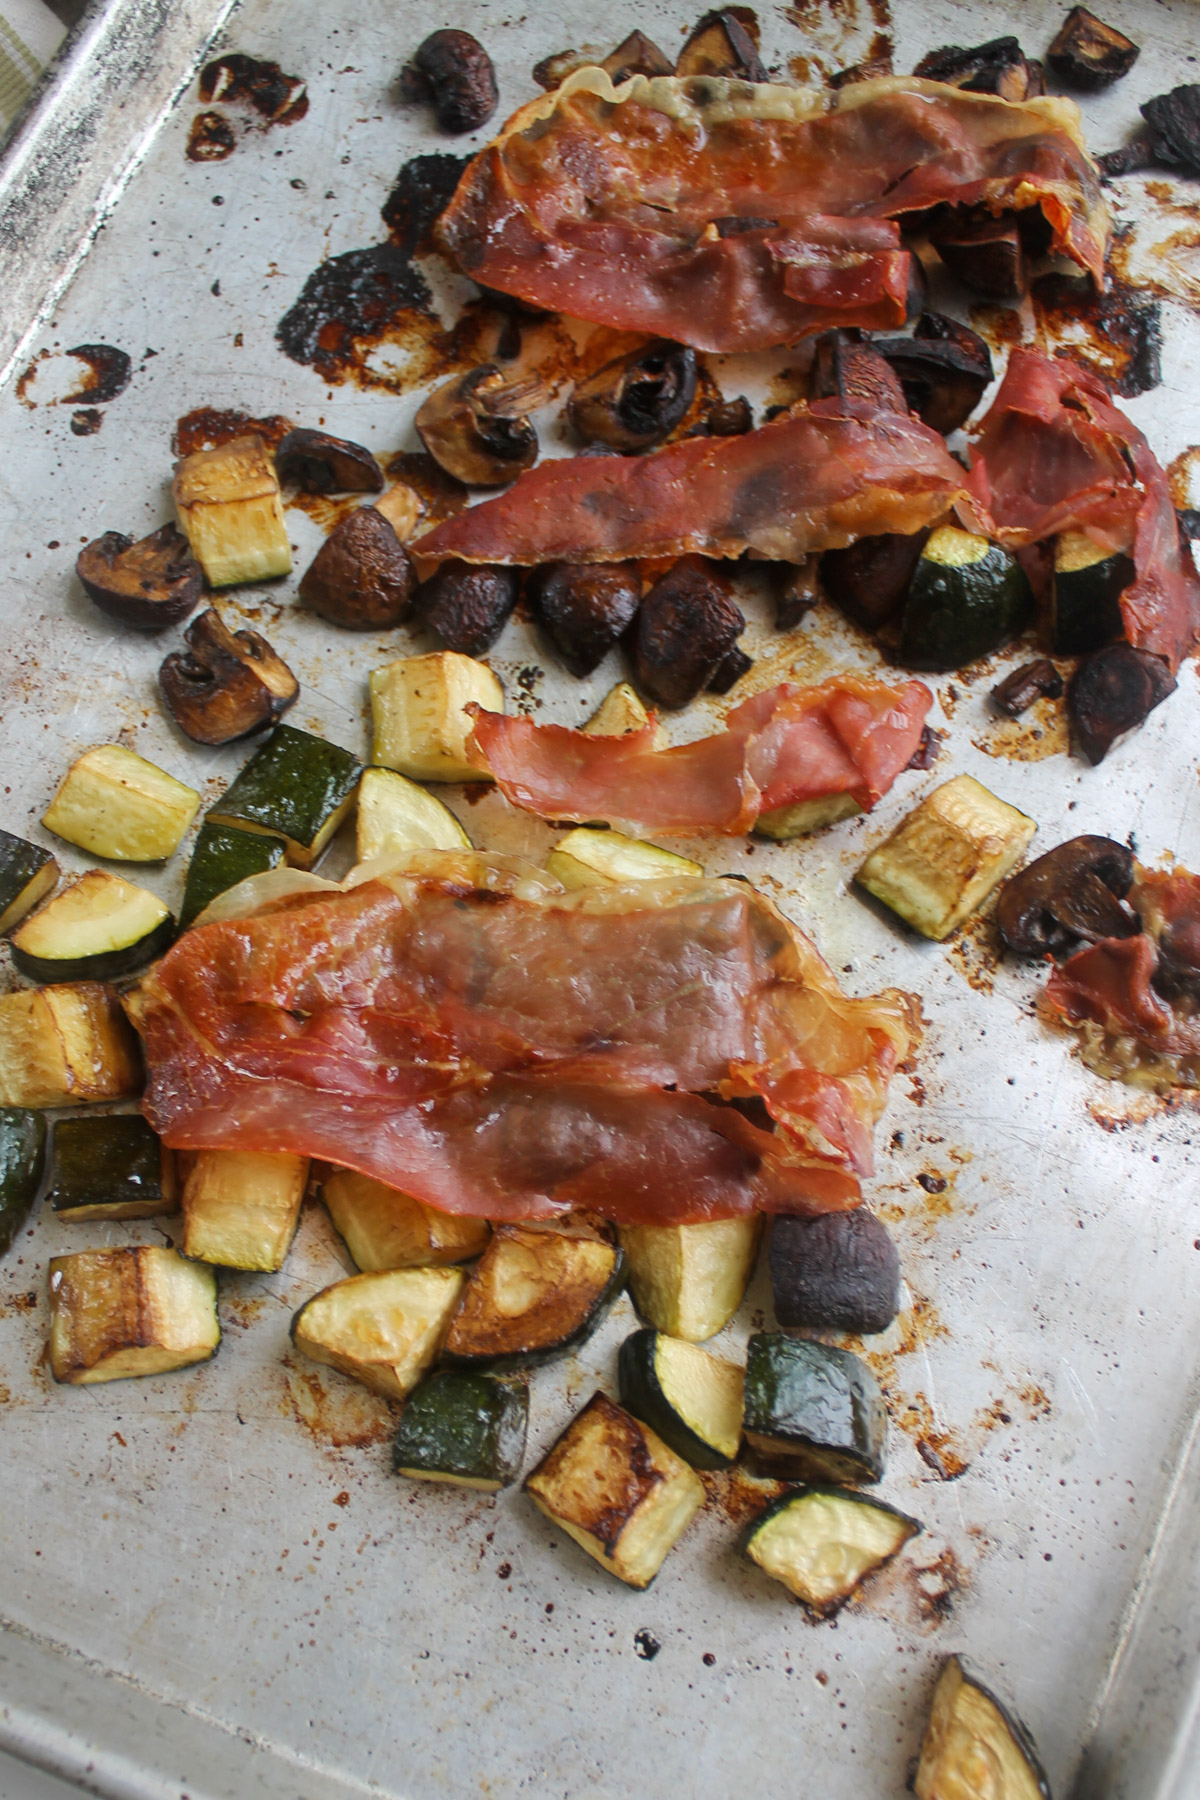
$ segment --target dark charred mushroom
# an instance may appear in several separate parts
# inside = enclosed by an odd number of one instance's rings
[[[296,700],[300,687],[294,674],[260,635],[250,629],[232,633],[214,609],[208,609],[191,624],[184,636],[190,654],[174,652],[162,662],[159,678],[167,708],[182,731],[195,741],[214,746],[229,742],[273,724]]]
[[[1083,753],[1093,765],[1100,763],[1117,738],[1143,724],[1149,713],[1176,689],[1176,681],[1159,658],[1125,644],[1114,644],[1082,659],[1069,683],[1066,696],[1072,730]]]
[[[1066,950],[1079,937],[1092,942],[1104,937],[1133,935],[1139,928],[1135,916],[1122,902],[1133,880],[1133,856],[1127,847],[1102,836],[1086,835],[1072,839],[1043,855],[1008,880],[1001,890],[996,911],[997,924],[1006,945],[1020,955],[1033,957]]]
[[[885,1331],[898,1312],[900,1296],[900,1262],[896,1246],[883,1222],[863,1206],[850,1211],[828,1213],[815,1218],[779,1217],[771,1221],[769,1261],[775,1312],[780,1326],[805,1329],[824,1329],[867,1334]]]
[[[660,48],[643,31],[635,30],[601,63],[615,86],[637,74],[648,76],[670,76],[675,72],[672,63]]]
[[[821,334],[816,338],[810,384],[811,397],[815,399],[864,400],[884,410],[904,413],[909,409],[901,385],[889,363],[872,344],[865,342],[857,330],[835,329]]]
[[[478,40],[464,30],[444,29],[436,31],[424,40],[401,75],[401,95],[406,100],[432,102],[440,129],[453,135],[476,130],[492,116],[498,103],[498,91],[492,61]]]
[[[773,564],[775,611],[775,630],[780,631],[794,630],[818,604],[820,596],[818,577],[819,558],[813,554],[798,564]]]
[[[576,387],[566,409],[573,427],[585,443],[597,442],[622,452],[636,451],[662,442],[685,416],[695,396],[697,376],[694,349],[659,339],[634,354],[611,361]]]
[[[699,22],[685,43],[676,64],[675,72],[679,77],[700,76],[734,76],[753,82],[767,82],[768,76],[753,38],[732,9],[708,13]]]
[[[742,435],[753,428],[753,412],[749,401],[745,395],[728,400],[719,400],[709,407],[704,416],[704,430],[708,435],[723,437]]]
[[[374,493],[382,491],[384,484],[383,471],[373,455],[363,447],[317,430],[299,428],[290,432],[281,442],[275,456],[276,471],[281,483],[290,483],[307,493],[355,492]]]
[[[190,554],[187,541],[174,524],[168,524],[137,543],[126,534],[109,531],[84,547],[76,561],[76,573],[87,594],[103,611],[121,622],[139,629],[156,631],[183,620],[197,605],[205,586],[202,569]]]
[[[410,614],[417,585],[416,570],[389,517],[369,505],[349,513],[332,531],[299,582],[299,596],[310,609],[334,624],[350,630],[381,630],[397,626]]]
[[[538,452],[538,434],[526,413],[549,398],[545,384],[537,377],[511,380],[495,365],[486,364],[440,386],[423,403],[416,415],[415,426],[427,449],[445,471],[468,486],[493,487],[508,484],[535,462]]]
[[[1022,298],[1028,287],[1026,247],[1017,219],[1011,214],[995,216],[984,207],[948,207],[929,222],[928,236],[942,261],[954,276],[973,291],[994,299]]]
[[[999,714],[1016,719],[1039,698],[1060,698],[1064,691],[1064,682],[1054,664],[1047,658],[1039,658],[1023,665],[1012,671],[991,689],[990,698],[993,707]]]
[[[825,551],[820,560],[820,580],[827,594],[855,623],[874,632],[897,616],[902,606],[928,533],[910,535],[889,534],[865,537],[845,549]]]
[[[668,709],[684,707],[713,680],[745,626],[745,618],[731,597],[727,581],[710,562],[696,555],[682,558],[652,586],[642,602],[636,623],[633,653],[635,679],[643,691]]]
[[[1106,88],[1129,72],[1139,55],[1139,46],[1119,31],[1103,22],[1082,5],[1071,9],[1049,48],[1046,59],[1054,74],[1066,85],[1090,92]]]
[[[1030,93],[1030,67],[1015,36],[1005,36],[974,47],[946,46],[928,53],[913,70],[915,76],[948,84],[970,92],[994,94],[1011,101],[1023,101]]]
[[[421,619],[449,649],[471,657],[481,657],[495,641],[516,604],[520,587],[520,570],[508,566],[472,565],[453,559],[442,564],[437,571],[418,591],[416,605]]]
[[[828,86],[834,91],[866,81],[894,75],[894,63],[892,54],[889,49],[886,54],[871,58],[836,72],[828,77]]]
[[[1140,110],[1150,127],[1150,143],[1156,161],[1192,175],[1200,174],[1200,84],[1184,84],[1166,94],[1154,97],[1141,106]]]
[[[641,583],[632,565],[554,563],[536,571],[528,587],[536,617],[558,656],[572,674],[582,677],[591,673],[634,621],[641,599]]]
[[[726,654],[708,684],[707,691],[721,695],[727,693],[753,666],[753,659],[736,643]]]
[[[890,364],[902,388],[907,406],[932,428],[945,436],[962,425],[976,407],[993,376],[992,358],[984,340],[971,330],[939,315],[926,313],[920,317],[912,338],[875,339],[872,348]]]

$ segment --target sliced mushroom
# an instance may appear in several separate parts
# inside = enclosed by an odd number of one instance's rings
[[[284,437],[275,454],[276,472],[281,483],[289,483],[308,493],[354,492],[379,493],[384,485],[383,471],[372,453],[356,444],[313,429],[297,428]]]
[[[1106,88],[1129,72],[1140,53],[1138,45],[1113,27],[1104,23],[1084,6],[1073,6],[1050,46],[1046,58],[1053,72],[1064,84],[1090,93]]]
[[[251,630],[231,632],[215,609],[209,609],[192,622],[184,636],[190,654],[174,652],[162,662],[159,679],[168,709],[181,730],[195,741],[209,745],[225,744],[274,723],[297,699],[300,683],[262,636]]]
[[[721,695],[727,693],[753,666],[753,659],[735,643],[722,660],[707,685],[707,691]]]
[[[937,314],[922,313],[911,338],[874,339],[872,348],[888,362],[900,382],[908,408],[933,429],[945,436],[963,424],[978,404],[994,373],[990,352],[984,340],[968,328]]]
[[[352,630],[381,630],[399,625],[411,612],[417,585],[416,569],[389,518],[377,508],[364,505],[342,519],[323,544],[299,583],[299,596],[309,608],[333,624]]]
[[[665,707],[674,708],[685,706],[714,679],[745,626],[745,618],[731,597],[728,583],[711,562],[696,555],[682,558],[652,586],[642,602],[637,619],[633,651],[635,677],[640,688]]]
[[[721,399],[710,405],[704,415],[703,428],[707,435],[723,437],[742,435],[753,428],[753,411],[747,396],[741,395],[731,399]]]
[[[1011,101],[1020,101],[1029,97],[1031,65],[1027,63],[1017,38],[1007,35],[974,47],[946,46],[929,53],[913,69],[916,76],[949,84],[966,91],[994,94]]]
[[[104,612],[123,623],[139,629],[155,631],[180,622],[194,609],[204,590],[204,574],[198,562],[191,556],[187,540],[172,522],[140,541],[111,530],[84,547],[76,561],[76,573],[87,594]]]
[[[679,77],[700,76],[734,76],[753,82],[767,82],[768,76],[753,39],[734,9],[710,12],[701,19],[685,43],[676,64],[675,72]]]
[[[984,207],[948,207],[930,222],[927,235],[946,267],[968,288],[992,299],[1018,299],[1028,290],[1026,245],[1014,214],[994,215]]]
[[[640,30],[634,30],[601,64],[615,86],[637,74],[648,76],[669,76],[675,73],[673,65],[658,45]]]
[[[820,596],[818,577],[819,558],[812,554],[797,564],[780,563],[773,565],[775,609],[775,630],[788,631],[795,629],[818,604]]]
[[[493,62],[479,41],[464,30],[440,29],[425,39],[401,74],[401,94],[406,100],[432,102],[440,129],[455,135],[477,130],[493,115],[499,100]]]
[[[1133,935],[1139,928],[1135,915],[1121,903],[1133,881],[1133,854],[1127,847],[1102,836],[1082,835],[1054,848],[1011,877],[1001,890],[996,911],[997,925],[1006,944],[1018,954],[1032,957],[1062,951],[1080,937],[1093,941],[1105,937]]]
[[[431,579],[422,585],[417,596],[417,609],[424,623],[438,635],[447,648],[470,657],[480,657],[492,646],[515,606],[520,590],[520,571],[512,566],[474,565],[451,559],[441,565]]]
[[[844,549],[826,551],[820,558],[820,580],[826,592],[848,617],[869,631],[875,631],[893,619],[900,611],[928,533],[922,532],[912,535],[888,534],[865,537]]]
[[[537,377],[510,379],[494,364],[485,364],[435,389],[416,414],[415,425],[428,451],[446,472],[469,486],[492,487],[508,484],[538,458],[537,430],[525,414],[550,398],[545,384]]]
[[[871,402],[883,410],[904,413],[909,409],[902,387],[887,359],[854,328],[825,331],[816,338],[810,383],[812,399],[836,398],[843,401],[860,400]]]
[[[580,678],[590,674],[634,621],[641,599],[641,583],[632,565],[552,563],[534,572],[527,589],[538,621],[567,670]]]
[[[695,396],[697,376],[694,348],[658,339],[637,352],[610,362],[576,387],[566,409],[572,425],[584,443],[599,443],[623,453],[640,450],[662,442],[685,416]]]
[[[1047,658],[1039,658],[1023,665],[1012,671],[991,689],[990,698],[993,708],[1002,715],[1016,719],[1039,698],[1060,698],[1064,691],[1064,682],[1055,665]]]
[[[1175,690],[1177,683],[1160,658],[1125,644],[1114,644],[1082,659],[1068,685],[1067,701],[1072,730],[1086,758],[1096,766],[1120,736],[1142,725],[1150,712]]]

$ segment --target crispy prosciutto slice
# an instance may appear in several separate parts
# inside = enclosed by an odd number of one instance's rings
[[[893,329],[905,320],[911,261],[896,224],[940,204],[985,205],[997,213],[1038,206],[1052,230],[1053,246],[1101,279],[1109,222],[1096,170],[1084,149],[1077,108],[1068,100],[1041,98],[1017,104],[913,78],[866,80],[832,92],[724,78],[634,78],[614,90],[605,72],[590,67],[573,74],[557,91],[522,108],[467,168],[438,228],[442,244],[471,278],[547,309],[716,351],[746,351],[790,343],[834,323]]]
[[[848,545],[864,535],[918,532],[948,511],[965,489],[966,476],[940,436],[911,415],[887,411],[867,403],[827,400],[737,437],[684,439],[643,457],[581,457],[544,461],[500,495],[447,520],[409,546],[427,569],[453,557],[476,563],[606,562],[698,553],[727,559],[749,552],[768,559],[797,561],[810,552]]]
[[[681,879],[565,894],[539,871],[462,854],[430,855],[418,876],[381,876],[293,896],[193,928],[156,966],[127,1004],[146,1046],[146,1114],[171,1146],[244,1148],[319,1156],[373,1175],[443,1210],[496,1218],[547,1217],[581,1205],[623,1222],[690,1221],[762,1210],[806,1212],[853,1206],[871,1162],[871,1135],[892,1073],[916,1041],[910,1003],[896,992],[858,1001],[845,995],[811,943],[746,883]],[[764,1103],[775,1129],[750,1121],[735,1101]]]
[[[750,830],[760,813],[821,796],[849,792],[866,810],[886,791],[917,750],[933,695],[917,680],[897,688],[865,676],[843,675],[809,689],[785,684],[754,696],[729,712],[726,731],[670,749],[654,749],[655,723],[621,737],[592,735],[557,725],[540,725],[525,717],[476,712],[474,747],[508,799],[520,807],[555,820],[603,820],[659,835],[707,831],[734,834]]]
[[[1081,529],[1106,549],[1131,551],[1137,577],[1119,600],[1127,638],[1132,647],[1160,656],[1174,673],[1200,635],[1200,584],[1189,550],[1182,542],[1166,476],[1141,432],[1114,404],[1101,379],[1071,359],[1022,348],[1014,351],[973,453],[970,486],[989,533],[1018,550],[1067,529]]]

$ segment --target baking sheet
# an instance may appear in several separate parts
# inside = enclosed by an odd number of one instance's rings
[[[1079,1794],[1177,1799],[1189,1791],[1198,1630],[1184,1578],[1197,1517],[1186,1467],[1200,1339],[1200,1196],[1194,1176],[1194,1114],[1098,1081],[1032,1015],[1038,977],[996,964],[985,927],[943,946],[910,943],[848,889],[854,868],[930,784],[964,769],[1039,820],[1037,850],[1083,830],[1134,836],[1143,859],[1198,865],[1195,672],[1185,668],[1178,693],[1097,771],[1057,753],[1051,721],[1000,729],[984,705],[989,678],[936,680],[946,747],[931,774],[906,773],[873,814],[794,845],[698,845],[707,867],[750,874],[809,931],[855,993],[894,983],[920,993],[930,1028],[915,1076],[897,1080],[868,1197],[897,1235],[908,1290],[902,1319],[868,1351],[888,1393],[893,1438],[883,1496],[925,1521],[926,1536],[833,1624],[815,1626],[733,1548],[745,1499],[726,1478],[647,1594],[620,1588],[514,1492],[491,1501],[400,1484],[387,1473],[388,1407],[288,1350],[291,1311],[348,1265],[321,1209],[310,1203],[286,1268],[274,1277],[222,1276],[223,1349],[210,1367],[89,1390],[55,1389],[43,1364],[48,1256],[103,1243],[158,1240],[157,1228],[36,1222],[0,1270],[0,1386],[6,1453],[0,1469],[0,1739],[111,1794],[532,1794],[615,1800],[635,1784],[706,1796],[738,1787],[773,1800],[815,1780],[830,1800],[902,1794],[941,1656],[960,1650],[1018,1706],[1061,1796],[1083,1766]],[[290,126],[243,132],[228,162],[196,166],[183,155],[197,95],[183,77],[214,19],[198,11],[152,106],[106,61],[110,108],[129,102],[131,132],[106,115],[104,179],[125,189],[52,314],[36,323],[0,399],[0,538],[8,554],[0,627],[5,827],[44,840],[38,819],[68,762],[90,743],[118,738],[214,797],[246,752],[201,750],[176,734],[159,706],[154,672],[167,647],[108,626],[71,579],[75,547],[108,528],[143,534],[166,519],[174,422],[197,406],[285,414],[389,452],[416,447],[402,373],[412,334],[371,351],[376,377],[331,385],[279,352],[274,329],[322,258],[381,241],[380,206],[409,155],[450,145],[396,99],[403,58],[434,24],[473,29],[497,62],[503,114],[532,95],[531,66],[552,50],[614,43],[638,25],[673,50],[694,17],[665,4],[520,14],[495,0],[460,0],[442,13],[370,0],[247,2],[229,15],[223,46],[274,59],[308,81],[308,115]],[[1127,405],[1166,463],[1200,440],[1200,329],[1191,307],[1197,189],[1165,179],[1115,187],[1125,264],[1166,291],[1162,386]],[[227,611],[263,629],[304,683],[292,722],[367,752],[366,671],[429,643],[407,631],[363,638],[336,632],[296,608],[293,583],[231,594]],[[765,60],[821,72],[859,59],[887,32],[902,70],[936,42],[976,42],[1001,28],[994,8],[812,4],[761,11]],[[1083,109],[1094,149],[1123,141],[1141,100],[1189,74],[1195,8],[1131,3],[1105,11],[1144,45],[1133,75]],[[754,685],[878,660],[864,638],[819,613],[785,646],[771,635],[763,596],[746,587]],[[588,682],[565,679],[518,621],[491,657],[514,704],[577,723],[621,672],[615,656]],[[613,1386],[616,1347],[634,1322],[625,1300],[584,1353],[534,1377],[529,1467],[595,1385]],[[134,377],[91,436],[73,433],[66,347],[113,342],[133,357]],[[539,853],[555,834],[497,800],[450,797],[477,843]],[[30,265],[48,292],[67,266],[31,232],[24,241],[19,332],[35,321]],[[1060,8],[1034,3],[1014,20],[1031,55],[1049,42]],[[770,1301],[762,1279],[717,1348],[735,1351]],[[725,393],[761,392],[747,359],[711,359]],[[675,739],[713,727],[724,704],[708,699],[667,724]],[[319,520],[290,511],[298,572],[321,541]],[[186,858],[137,876],[177,903]],[[66,871],[87,860],[55,844]]]

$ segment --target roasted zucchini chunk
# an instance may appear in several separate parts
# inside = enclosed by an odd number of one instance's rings
[[[214,1270],[185,1260],[171,1248],[142,1246],[83,1252],[50,1259],[50,1367],[56,1382],[80,1385],[165,1372],[210,1359],[220,1340]]]
[[[59,878],[59,865],[51,852],[0,829],[0,935],[9,932],[53,890]]]
[[[285,859],[285,847],[282,841],[229,825],[217,824],[206,818],[197,835],[187,873],[179,923],[180,930],[187,930],[215,898],[242,881],[279,866]]]
[[[744,1426],[746,1438],[761,1469],[772,1474],[818,1481],[876,1483],[883,1475],[887,1422],[885,1405],[876,1380],[867,1365],[851,1352],[776,1332],[752,1334],[747,1345]]]
[[[196,451],[176,465],[172,491],[181,526],[210,587],[219,588],[273,579],[291,573],[291,551],[274,464],[261,438],[251,434],[210,450]]]
[[[944,1665],[935,1692],[913,1789],[918,1800],[969,1800],[984,1793],[995,1800],[1051,1800],[1050,1786],[1040,1764],[1032,1738],[1020,1720],[999,1701],[993,1693],[965,1669],[958,1656],[950,1656]]]
[[[46,1123],[43,1115],[26,1107],[0,1107],[0,1255],[5,1254],[28,1217],[39,1189],[45,1165]]]
[[[163,861],[175,853],[199,809],[200,794],[125,747],[111,743],[88,749],[73,763],[42,820],[46,828],[69,843],[108,860],[143,862]]]
[[[540,1510],[599,1563],[632,1587],[644,1589],[653,1581],[667,1554],[704,1502],[704,1488],[697,1474],[652,1431],[601,1393],[597,1393],[566,1429],[537,1469],[527,1479],[524,1487]]]
[[[701,865],[652,844],[630,838],[615,830],[577,828],[561,839],[547,858],[545,866],[568,890],[594,885],[685,876],[702,877],[704,873]]]
[[[1006,643],[1020,628],[1031,606],[1027,579],[1013,555],[984,537],[945,525],[932,533],[919,556],[908,590],[901,623],[900,660],[908,667],[941,671],[960,668]]]
[[[618,1366],[620,1399],[629,1412],[652,1428],[670,1448],[696,1468],[711,1470],[727,1466],[737,1454],[742,1432],[743,1374],[740,1367],[717,1358],[693,1343],[645,1328],[634,1333],[621,1345]]]
[[[994,795],[972,777],[961,774],[931,793],[868,858],[856,877],[858,883],[921,934],[937,941],[945,938],[977,910],[1020,860],[1038,828],[1034,821]]]
[[[863,1206],[849,1211],[822,1214],[814,1217],[778,1216],[772,1220],[769,1243],[769,1262],[776,1318],[783,1327],[832,1330],[864,1335],[885,1331],[897,1314],[900,1294],[900,1264],[896,1246],[883,1222]]]
[[[295,1314],[291,1332],[294,1345],[315,1361],[328,1364],[389,1398],[404,1399],[415,1389],[435,1361],[465,1280],[462,1270],[450,1268],[423,1268],[372,1272],[349,1277],[321,1291]]]
[[[218,1149],[199,1151],[188,1170],[181,1197],[184,1255],[205,1262],[244,1270],[273,1271],[282,1266],[293,1239],[308,1178],[309,1160],[300,1156]]]
[[[44,982],[118,979],[164,953],[175,936],[175,922],[165,904],[155,894],[102,870],[91,870],[69,885],[24,922],[12,936],[13,965],[27,978]]]
[[[124,1014],[115,990],[99,982],[61,985],[0,996],[0,1105],[41,1108],[124,1099],[136,1095],[142,1087],[142,1063],[137,1039]]]
[[[340,1169],[330,1174],[322,1184],[321,1196],[357,1267],[363,1271],[449,1265],[471,1259],[484,1252],[492,1231],[487,1222],[470,1216],[441,1213],[397,1189],[352,1170]]]
[[[624,1226],[619,1237],[628,1258],[630,1289],[638,1312],[650,1324],[669,1335],[697,1343],[711,1337],[727,1323],[741,1303],[755,1263],[762,1227],[761,1215],[691,1224]]]
[[[431,1374],[408,1399],[393,1445],[394,1472],[411,1478],[445,1482],[494,1494],[518,1477],[525,1452],[528,1412],[528,1390],[523,1383],[473,1371],[442,1371]]]
[[[497,1226],[491,1242],[470,1277],[445,1341],[444,1357],[448,1366],[487,1366],[495,1370],[516,1368],[549,1360],[582,1343],[600,1323],[625,1283],[625,1255],[607,1238],[517,1225]]]
[[[174,1155],[139,1114],[59,1119],[54,1128],[47,1199],[57,1216],[68,1219],[130,1219],[175,1212],[178,1205]]]
[[[204,574],[198,562],[189,554],[187,541],[172,523],[137,542],[123,533],[110,531],[83,547],[76,561],[76,574],[89,598],[103,611],[125,625],[155,632],[183,620],[200,600],[204,587]]]
[[[304,869],[311,868],[353,807],[362,768],[352,753],[320,737],[282,724],[253,755],[208,815],[211,822],[281,838],[288,863]]]
[[[474,723],[466,708],[472,702],[491,712],[504,712],[504,696],[499,681],[487,665],[451,650],[398,660],[370,673],[370,688],[374,729],[373,761],[416,780],[475,781],[491,779],[486,771],[468,760],[467,743]]]
[[[922,1528],[918,1521],[877,1500],[836,1487],[812,1485],[786,1491],[750,1524],[741,1541],[746,1554],[768,1574],[782,1583],[819,1617],[832,1617],[868,1576],[893,1558]]]
[[[651,721],[652,717],[631,685],[622,681],[608,691],[596,712],[581,729],[589,735],[625,735],[630,732],[644,729]],[[665,740],[660,728],[656,727],[651,748],[661,748]]]
[[[299,596],[309,608],[330,623],[351,630],[382,630],[396,627],[410,615],[417,586],[416,569],[390,518],[377,506],[357,508],[336,525],[299,582]]]
[[[473,847],[464,829],[450,809],[417,783],[390,769],[370,768],[364,772],[359,790],[356,824],[356,850],[359,863],[384,854],[464,849]]]
[[[850,793],[844,792],[818,796],[774,809],[759,815],[753,828],[755,834],[776,841],[787,841],[811,834],[859,813],[863,810],[860,802]]]
[[[192,622],[185,634],[187,653],[173,652],[160,666],[159,679],[166,706],[178,727],[193,741],[217,747],[267,727],[291,707],[299,695],[299,682],[291,670],[259,633],[247,629],[231,632],[214,608],[208,609]]]
[[[1127,554],[1108,551],[1083,532],[1074,530],[1058,534],[1054,541],[1051,604],[1052,650],[1066,655],[1087,654],[1121,638],[1125,632],[1119,598],[1136,577],[1133,561]]]

